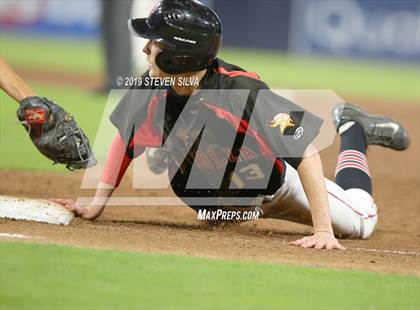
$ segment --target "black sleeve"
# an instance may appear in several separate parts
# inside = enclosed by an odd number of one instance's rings
[[[119,103],[110,116],[110,120],[112,123],[118,130],[124,142],[128,145],[134,133],[135,127],[141,125],[147,117],[147,102],[138,96],[137,92],[131,89],[129,89]]]
[[[158,90],[146,86],[143,84],[138,86],[129,88],[110,116],[110,120],[114,126],[118,129],[121,136],[125,143],[128,145],[134,133],[135,128],[140,126],[145,121],[147,114],[148,105],[152,97],[157,94]],[[143,81],[148,77],[149,71],[146,71],[142,76]],[[140,91],[140,92],[136,90],[150,90],[150,92]]]
[[[323,120],[303,109],[294,103],[282,97],[267,89],[263,89],[258,91],[252,115],[252,119],[255,123],[249,125],[254,126],[264,135],[275,156],[283,159],[296,169],[302,160],[303,154],[307,147],[316,137],[322,124]]]

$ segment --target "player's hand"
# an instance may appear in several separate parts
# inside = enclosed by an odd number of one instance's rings
[[[96,219],[100,214],[102,209],[94,206],[82,206],[76,203],[74,200],[70,199],[52,199],[50,200],[54,202],[62,205],[67,209],[72,212],[73,212],[76,217],[80,217],[85,219],[92,220]]]
[[[314,234],[289,243],[291,245],[300,246],[298,247],[306,248],[325,249],[329,250],[336,249],[341,250],[345,250],[345,249],[334,236],[332,233],[324,232],[316,232]]]

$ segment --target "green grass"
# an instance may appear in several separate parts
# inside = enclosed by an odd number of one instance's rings
[[[150,255],[102,250],[81,249],[62,246],[15,243],[0,243],[1,255],[0,309],[7,309],[106,309],[245,309],[416,309],[420,308],[419,293],[419,278],[415,277],[379,274],[355,271],[341,271],[244,262],[233,262],[167,255]]]
[[[17,36],[5,33],[0,33],[0,55],[12,64],[29,69],[34,68],[40,68],[67,71],[66,70],[74,72],[99,73],[103,72],[103,58],[101,46],[97,40],[74,40],[60,39],[53,37],[23,36],[21,35]]]
[[[22,125],[18,124],[16,116],[17,104],[3,92],[0,92],[0,168],[35,170],[64,171],[67,169],[62,165],[52,165],[52,162],[38,152],[24,129]],[[104,109],[107,97],[74,89],[54,87],[46,87],[41,85],[31,84],[37,93],[45,95],[53,99],[58,103],[72,115],[93,143],[98,125]]]
[[[257,72],[271,87],[286,88],[308,88],[331,89],[344,98],[348,96],[365,97],[397,103],[401,101],[420,102],[420,72],[419,64],[391,64],[383,61],[338,59],[334,59],[322,57],[306,57],[288,56],[278,52],[262,50],[223,48],[220,57],[227,61],[241,66],[248,70]],[[103,70],[103,59],[101,46],[99,41],[73,41],[32,37],[15,36],[8,34],[2,34],[0,41],[0,53],[14,65],[29,68],[49,68],[57,70],[100,74]]]
[[[268,51],[227,49],[222,52],[222,56],[228,61],[243,66],[249,71],[260,73],[260,77],[270,85],[283,88],[303,88],[331,89],[344,98],[349,95],[398,103],[400,101],[420,102],[420,65],[406,64],[392,64],[383,62],[342,59],[335,59],[320,57],[305,57],[289,56],[282,54]]]

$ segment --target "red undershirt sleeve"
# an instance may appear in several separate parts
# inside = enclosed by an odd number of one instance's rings
[[[127,153],[127,148],[124,142],[119,133],[117,133],[111,144],[109,151],[102,174],[101,178],[101,182],[108,184],[116,188],[120,185],[121,180],[132,160],[132,159]]]

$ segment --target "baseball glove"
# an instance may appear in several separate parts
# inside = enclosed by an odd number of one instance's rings
[[[94,166],[97,162],[89,144],[89,140],[70,115],[54,102],[44,97],[34,97],[26,97],[21,103],[17,111],[17,117],[29,134],[32,141],[39,151],[48,158],[52,160],[54,164],[58,163],[65,164],[69,170],[79,169],[83,169]]]

